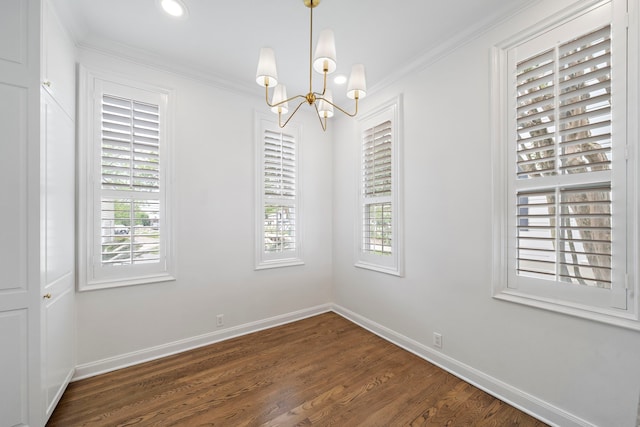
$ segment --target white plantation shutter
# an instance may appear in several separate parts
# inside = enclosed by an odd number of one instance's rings
[[[546,27],[536,35],[504,49],[503,63],[506,71],[504,85],[508,100],[505,146],[509,154],[506,169],[507,181],[505,207],[505,275],[497,296],[555,309],[559,307],[611,314],[627,309],[626,274],[626,196],[626,130],[624,124],[626,101],[624,94],[626,69],[625,36],[613,38],[612,7],[608,2],[553,27]]]
[[[160,123],[159,106],[105,94],[102,98],[101,159],[101,189],[103,195],[101,199],[101,261],[103,265],[127,265],[160,262],[160,211]]]
[[[605,27],[559,46],[558,51],[559,74],[558,79],[559,105],[558,109],[559,121],[559,139],[560,157],[559,168],[562,173],[580,173],[607,170],[611,167],[611,25]]]
[[[260,132],[258,138],[258,166],[259,170],[257,223],[256,228],[259,243],[256,249],[256,269],[302,264],[299,225],[298,166],[298,146],[299,132],[296,127],[290,124],[284,130],[266,120],[260,120]]]
[[[296,191],[296,167],[295,144],[294,137],[281,132],[275,132],[271,130],[265,130],[264,135],[264,193],[267,198],[295,199]]]
[[[389,120],[368,129],[364,130],[362,140],[362,188],[364,201],[362,218],[363,236],[362,250],[367,253],[382,255],[391,255],[393,234],[392,227],[393,218],[391,205],[392,183],[392,136],[391,121]]]
[[[555,174],[556,170],[555,115],[555,100],[554,51],[550,50],[534,57],[521,61],[517,68],[517,121],[518,137],[517,142],[518,166],[517,173],[519,178],[525,178]]]
[[[288,134],[266,129],[264,133],[264,153],[263,158],[264,170],[264,252],[269,253],[278,253],[296,251],[296,211],[295,207],[296,191],[296,151],[294,136]]]
[[[167,177],[171,162],[168,155],[170,143],[168,126],[170,91],[165,89],[123,79],[100,72],[80,68],[81,112],[87,119],[80,122],[80,135],[86,143],[80,144],[79,157],[84,163],[80,170],[80,242],[80,262],[79,268],[81,281],[78,289],[85,290],[173,280],[173,268],[172,233],[168,201],[170,194]]]
[[[158,192],[160,175],[159,166],[159,106],[151,105],[107,95],[103,95],[102,108],[102,189]]]
[[[518,239],[517,252],[517,270],[519,274],[531,277],[610,289],[611,285],[611,257],[612,253],[611,234],[611,187],[604,187],[560,189],[518,193],[517,235]]]
[[[382,196],[389,196],[391,192],[392,170],[391,121],[387,121],[379,125],[364,131],[363,140],[363,182],[364,192],[367,197]]]
[[[517,65],[517,174],[519,179],[524,179],[561,174],[583,173],[610,169],[611,155],[611,27],[607,26],[530,58],[521,59]]]
[[[517,192],[517,273],[524,276],[606,288],[611,287],[611,175],[605,172],[611,169],[611,26],[607,25],[532,57],[522,59],[517,64],[517,181],[515,187],[524,189]],[[553,186],[531,192],[524,190],[529,184],[518,185],[523,180],[538,180],[545,177],[554,177]]]

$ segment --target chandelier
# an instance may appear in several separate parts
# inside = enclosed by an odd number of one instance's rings
[[[304,103],[314,107],[321,124],[323,130],[326,131],[327,119],[334,115],[334,108],[351,117],[357,116],[358,110],[358,100],[366,97],[366,83],[364,65],[360,64],[353,65],[347,89],[347,97],[355,100],[355,111],[351,113],[333,103],[332,92],[327,86],[327,75],[332,73],[337,69],[335,41],[333,30],[325,29],[320,33],[314,56],[312,56],[313,36],[313,9],[319,4],[321,0],[303,0],[305,6],[310,9],[309,64],[309,92],[305,95],[298,95],[287,98],[286,87],[282,84],[278,84],[275,56],[273,49],[267,47],[261,48],[256,77],[256,82],[261,86],[265,87],[265,101],[274,113],[278,113],[278,123],[281,128],[285,127],[291,119]],[[323,87],[321,92],[313,92],[313,70],[323,75]],[[288,102],[298,99],[302,99],[283,124],[282,117],[288,113]],[[273,96],[270,103],[269,99],[269,87],[274,87]]]

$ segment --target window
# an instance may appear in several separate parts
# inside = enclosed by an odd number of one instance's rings
[[[167,130],[169,91],[108,77],[99,76],[83,69],[81,75],[82,97],[80,159],[81,163],[80,216],[80,289],[84,290],[162,281],[174,279],[172,272],[171,228],[168,201],[169,140]]]
[[[298,167],[300,154],[298,126],[289,123],[286,128],[280,129],[277,124],[263,118],[257,118],[257,128],[259,133],[257,139],[257,160],[258,178],[256,183],[258,199],[256,205],[256,269],[290,266],[302,264],[301,224]]]
[[[626,30],[624,19],[615,19],[613,2],[605,2],[561,18],[554,24],[549,24],[494,50],[496,59],[494,105],[498,138],[494,158],[501,171],[495,176],[495,204],[501,211],[495,230],[494,295],[499,298],[591,318],[622,324],[615,317],[637,319],[637,307],[628,297],[629,276],[632,272],[630,231],[635,227],[627,210],[632,205],[633,191],[627,179],[631,159],[627,159]]]
[[[402,252],[400,181],[400,131],[400,97],[360,120],[359,188],[359,203],[358,218],[359,230],[356,266],[396,275],[402,275]]]

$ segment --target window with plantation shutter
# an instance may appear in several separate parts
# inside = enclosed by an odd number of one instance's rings
[[[503,69],[496,70],[495,76],[505,76],[497,85],[508,98],[495,110],[511,118],[504,123],[500,147],[507,155],[496,151],[504,179],[494,184],[505,192],[496,191],[496,204],[503,207],[501,219],[496,229],[496,251],[505,257],[495,264],[498,281],[494,286],[496,297],[587,317],[605,320],[617,316],[637,315],[628,295],[628,250],[627,231],[632,224],[628,222],[627,205],[631,195],[627,180],[628,160],[627,155],[626,44],[624,16],[616,18],[611,3],[605,3],[562,20],[553,26],[543,26],[539,32],[495,50],[497,62]]]
[[[265,119],[258,119],[257,156],[258,173],[257,190],[258,197],[256,215],[256,269],[298,265],[302,263],[301,250],[300,217],[298,185],[299,129],[292,123],[282,130],[274,123]]]
[[[171,280],[172,257],[166,173],[168,169],[167,148],[169,142],[166,129],[168,93],[160,89],[144,88],[140,85],[104,79],[83,69],[81,76],[87,99],[83,104],[89,124],[84,124],[82,134],[88,143],[80,150],[87,167],[80,168],[86,176],[81,190],[84,207],[80,220],[86,225],[83,233],[87,241],[81,269],[82,283],[81,290]]]
[[[399,158],[399,98],[360,120],[360,207],[358,215],[359,237],[356,266],[397,275],[402,275],[401,241],[400,224],[401,220]]]

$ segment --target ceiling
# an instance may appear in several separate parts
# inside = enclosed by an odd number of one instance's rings
[[[309,9],[299,0],[183,0],[189,11],[188,19],[174,19],[163,13],[155,0],[52,0],[58,13],[78,44],[116,52],[177,71],[185,72],[258,95],[264,91],[254,81],[260,47],[267,46],[274,48],[278,66],[279,81],[287,85],[289,95],[308,92],[309,28]],[[335,31],[338,68],[336,74],[348,75],[354,63],[365,63],[369,91],[374,90],[441,49],[466,39],[500,19],[504,19],[522,7],[532,4],[535,0],[324,0],[314,10],[314,49],[319,31],[328,27]],[[336,100],[347,89],[334,86]],[[320,78],[316,78],[316,85],[322,84]]]

